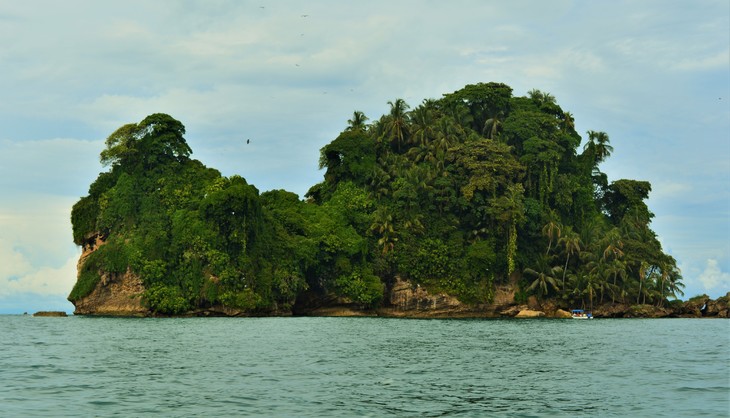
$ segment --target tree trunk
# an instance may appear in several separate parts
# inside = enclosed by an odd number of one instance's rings
[[[567,254],[567,255],[563,273],[562,281],[563,287],[563,294],[565,294],[565,279],[567,270],[568,260],[569,262],[570,253]]]

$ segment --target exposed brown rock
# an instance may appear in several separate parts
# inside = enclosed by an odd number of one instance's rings
[[[558,309],[556,310],[555,310],[552,316],[552,317],[557,318],[570,318],[572,317],[571,313],[562,309]]]
[[[509,285],[499,285],[495,287],[495,292],[493,300],[493,305],[498,308],[510,306],[514,304],[515,290],[515,286]]]
[[[408,281],[402,280],[398,278],[392,287],[390,292],[389,299],[390,303],[396,311],[432,311],[459,310],[463,308],[463,304],[456,298],[445,293],[431,294],[424,289],[419,285],[414,285]]]
[[[524,309],[519,311],[515,317],[516,318],[535,318],[544,317],[545,313],[541,311],[538,311],[530,309]]]
[[[129,267],[126,272],[122,274],[104,272],[100,272],[101,278],[95,289],[88,295],[74,302],[75,308],[74,314],[81,315],[141,316],[145,316],[150,313],[148,309],[142,305],[141,296],[145,289],[140,278],[132,273]],[[86,235],[82,247],[82,252],[77,265],[77,271],[80,272],[89,255],[105,244],[105,237],[98,233]]]
[[[103,273],[100,282],[89,295],[75,302],[75,314],[86,315],[138,316],[144,316],[149,314],[149,310],[142,305],[141,296],[145,289],[140,278],[133,274],[129,269],[124,274]]]
[[[730,318],[730,291],[724,296],[719,298],[713,301],[708,299],[707,306],[705,312],[703,316],[711,317],[726,318]]]
[[[657,318],[668,317],[671,315],[671,311],[668,309],[651,305],[632,305],[624,315],[625,318]]]
[[[542,310],[542,306],[539,300],[533,295],[528,297],[527,302],[528,308],[535,311]]]
[[[514,305],[500,311],[498,315],[505,317],[515,317],[520,311],[528,309],[527,305]]]

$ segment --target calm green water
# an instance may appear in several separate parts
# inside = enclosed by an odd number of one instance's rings
[[[0,415],[11,417],[46,416],[161,416],[170,417],[279,416],[302,417],[339,416],[695,416],[722,417],[730,414],[730,321],[682,319],[640,320],[415,320],[368,318],[244,318],[132,319],[71,317],[43,318],[24,316],[0,316]]]

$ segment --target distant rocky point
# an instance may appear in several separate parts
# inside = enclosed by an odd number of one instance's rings
[[[42,317],[67,317],[67,316],[66,312],[62,311],[39,311],[33,314],[34,318],[35,317],[37,316]]]

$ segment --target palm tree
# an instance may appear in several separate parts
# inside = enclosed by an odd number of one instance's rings
[[[531,99],[537,102],[541,105],[546,104],[555,104],[556,100],[554,96],[549,93],[543,92],[537,89],[533,89],[528,92],[528,96],[529,95]]]
[[[594,166],[596,166],[607,159],[613,151],[613,148],[610,144],[609,136],[604,132],[598,132],[590,130],[587,133],[589,137],[588,141],[584,147],[584,150],[589,150],[593,153],[594,159]]]
[[[666,255],[660,260],[659,267],[661,276],[661,280],[659,284],[659,301],[661,305],[663,305],[667,297],[671,295],[675,297],[677,292],[683,295],[683,293],[679,287],[685,287],[680,283],[678,283],[677,278],[682,278],[678,268],[676,266],[676,261],[672,256]],[[665,298],[665,291],[667,295]]]
[[[371,192],[375,199],[379,200],[392,194],[391,185],[391,177],[386,171],[382,169],[380,165],[376,165],[373,172],[371,176],[371,180],[370,184],[371,188]]]
[[[589,302],[590,310],[593,311],[593,300],[596,294],[596,290],[600,290],[600,284],[598,280],[598,276],[591,275],[589,274],[586,278],[586,285],[584,291],[583,289],[583,294],[587,294],[589,297]]]
[[[409,149],[405,154],[407,157],[415,163],[419,163],[425,161],[430,161],[433,157],[432,149],[430,147],[421,145],[422,146],[415,146]]]
[[[668,280],[665,282],[667,293],[676,299],[678,295],[683,296],[684,292],[680,289],[686,287],[681,281],[682,277],[680,272],[675,266],[669,275]]]
[[[398,154],[393,153],[389,153],[379,158],[378,163],[390,175],[395,179],[404,175],[408,168],[413,164],[405,156]]]
[[[504,118],[505,112],[502,110],[497,110],[494,114],[488,117],[485,122],[482,130],[482,134],[488,139],[496,139],[498,132],[502,125],[502,121]]]
[[[626,263],[617,259],[613,259],[606,267],[606,274],[613,277],[613,283],[610,288],[612,296],[612,302],[615,303],[616,298],[616,294],[619,294],[621,300],[623,300],[625,292],[617,283],[617,278],[621,277],[623,282],[625,280],[627,273],[627,268]]]
[[[411,139],[412,142],[423,147],[432,141],[435,135],[434,129],[433,104],[428,104],[428,106],[424,100],[424,104],[414,109],[411,115],[411,120],[413,123],[413,129]]]
[[[554,213],[552,218],[543,226],[542,231],[543,236],[548,237],[549,241],[546,253],[547,256],[550,251],[552,244],[554,238],[560,238],[561,234],[561,229],[562,227],[559,222],[554,220]]]
[[[525,274],[535,277],[533,281],[527,288],[526,291],[532,291],[537,289],[539,298],[545,295],[549,292],[548,285],[557,291],[559,288],[555,276],[563,269],[558,266],[549,267],[546,258],[542,258],[539,263],[538,271],[527,267],[524,271]]]
[[[420,233],[423,229],[421,221],[423,215],[419,210],[419,196],[433,190],[429,183],[429,172],[420,166],[415,166],[406,172],[403,178],[405,182],[402,186],[414,193],[407,193],[402,196],[397,196],[398,192],[394,192],[394,198],[399,198],[403,211],[398,213],[403,219],[402,226],[406,229],[413,230]]]
[[[374,213],[374,221],[369,230],[376,232],[379,236],[378,241],[378,245],[382,247],[382,253],[386,254],[394,249],[394,246],[397,239],[393,225],[393,218],[386,207],[382,207]]]
[[[565,233],[558,241],[558,245],[561,245],[564,249],[566,256],[565,264],[563,268],[563,274],[562,278],[563,286],[563,291],[565,294],[565,279],[569,261],[571,256],[580,252],[582,244],[580,237],[576,232],[574,232],[570,226],[567,226]]]
[[[645,280],[647,274],[647,270],[649,267],[648,263],[644,261],[642,261],[639,268],[638,272],[639,278],[639,290],[637,294],[637,298],[636,303],[639,304],[640,299],[642,292],[642,286]]]
[[[349,131],[356,130],[363,130],[367,127],[365,123],[368,119],[362,111],[353,111],[353,117],[347,121],[349,126],[345,129]]]
[[[441,117],[437,122],[436,140],[434,141],[434,145],[437,151],[445,154],[449,148],[459,142],[463,142],[463,138],[465,133],[462,127],[451,118],[445,117]]]
[[[386,130],[392,142],[395,142],[397,150],[400,150],[401,146],[406,142],[406,138],[408,135],[408,118],[407,112],[409,105],[402,99],[400,98],[395,100],[395,102],[389,101],[390,108],[389,119],[386,126]]]
[[[605,274],[605,266],[602,259],[598,258],[594,258],[590,261],[585,266],[587,273],[585,276],[587,281],[586,288],[586,292],[590,286],[594,294],[596,290],[603,290],[603,286]],[[592,308],[592,299],[594,295],[591,293],[591,310]]]
[[[507,255],[508,259],[508,274],[511,274],[515,268],[515,257],[517,253],[517,223],[524,218],[524,189],[521,183],[508,186],[507,192],[504,197],[507,211],[505,215],[510,219],[510,227],[508,237]]]
[[[474,118],[470,111],[468,107],[462,104],[459,103],[448,106],[444,111],[446,116],[452,118],[456,123],[462,127],[470,127],[474,122]]]
[[[573,114],[570,112],[565,112],[563,116],[563,119],[561,125],[561,129],[565,131],[566,132],[570,132],[574,131],[575,127],[575,120]]]
[[[584,243],[586,247],[590,247],[592,251],[598,251],[597,246],[600,237],[603,233],[605,229],[604,221],[599,214],[598,216],[594,216],[586,220],[580,229],[582,242]]]

